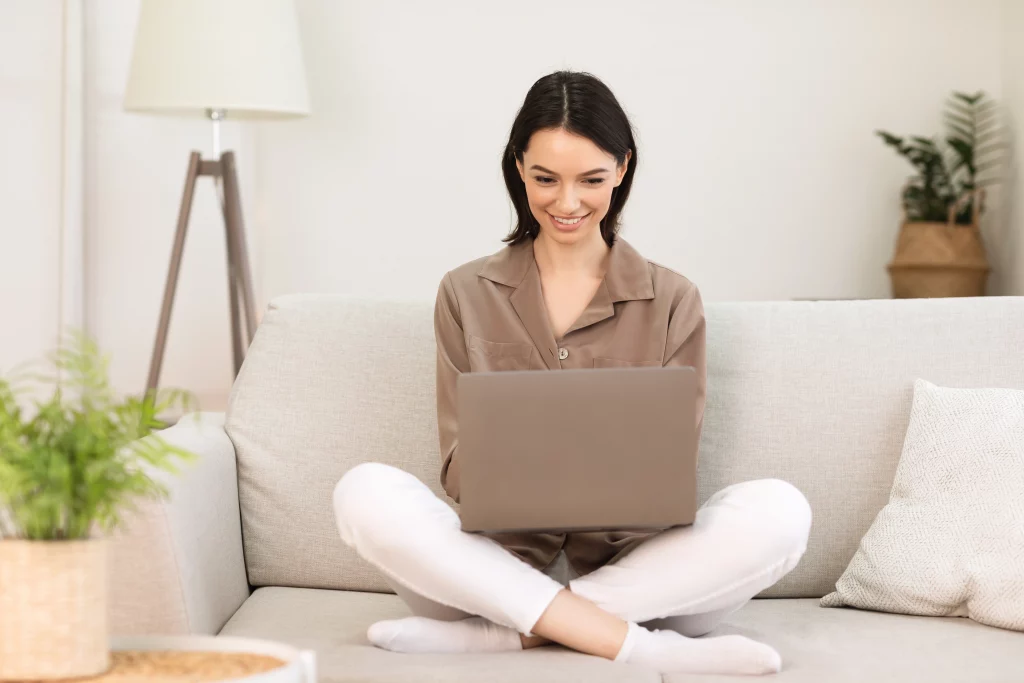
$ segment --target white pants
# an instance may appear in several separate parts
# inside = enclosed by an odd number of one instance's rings
[[[794,568],[804,553],[811,524],[811,510],[804,496],[795,487],[781,480],[767,479],[735,484],[715,493],[698,511],[694,525],[667,530],[648,539],[616,561],[568,582],[569,589],[622,619],[659,628],[671,628],[689,636],[703,635],[716,627],[720,621]],[[489,538],[463,532],[457,513],[416,477],[397,468],[377,463],[362,463],[346,473],[335,487],[333,502],[341,540],[378,569],[417,615],[452,620],[478,615],[527,635],[564,585],[537,570]]]

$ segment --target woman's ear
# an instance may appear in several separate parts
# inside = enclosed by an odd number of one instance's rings
[[[618,167],[617,172],[617,179],[615,184],[616,188],[619,184],[620,185],[628,169],[632,154],[631,150],[627,150],[624,161],[622,165]]]
[[[520,162],[517,158],[516,165],[522,181],[525,183],[525,177],[523,169],[522,162]]]

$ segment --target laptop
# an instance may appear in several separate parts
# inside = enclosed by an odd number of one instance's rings
[[[691,367],[636,367],[547,371],[510,371],[465,373],[458,378],[457,391],[459,424],[460,514],[464,532],[625,531],[659,530],[692,523],[696,513],[696,444],[695,433],[696,371]]]

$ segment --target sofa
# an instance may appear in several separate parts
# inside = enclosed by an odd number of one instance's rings
[[[317,651],[320,682],[656,682],[750,680],[740,677],[667,675],[550,646],[523,652],[461,656],[396,654],[369,646],[364,632],[373,621],[411,614],[376,571],[340,543],[333,515],[332,490],[343,473],[362,461],[386,462],[416,474],[441,497],[434,397],[435,352],[431,302],[369,301],[333,295],[295,294],[271,300],[232,389],[226,413],[191,413],[161,435],[201,456],[175,476],[161,475],[171,495],[142,506],[111,543],[111,627],[114,634],[219,634],[276,640]],[[786,683],[929,681],[975,683],[1024,681],[1024,633],[998,629],[957,617],[919,617],[819,606],[819,599],[832,590],[876,514],[887,502],[909,416],[915,377],[950,387],[993,386],[1024,388],[1024,298],[707,303],[708,397],[699,460],[699,500],[733,482],[770,477],[785,479],[804,491],[815,515],[807,552],[792,573],[728,619],[714,634],[738,633],[766,642],[781,651],[784,670],[770,678]]]

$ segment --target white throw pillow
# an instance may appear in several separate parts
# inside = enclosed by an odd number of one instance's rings
[[[991,626],[1024,631],[1024,390],[942,388],[920,379],[916,380],[910,421],[888,504],[879,513],[861,542],[858,551],[830,594],[820,600],[823,607],[851,607],[895,613],[931,616],[965,616]]]

